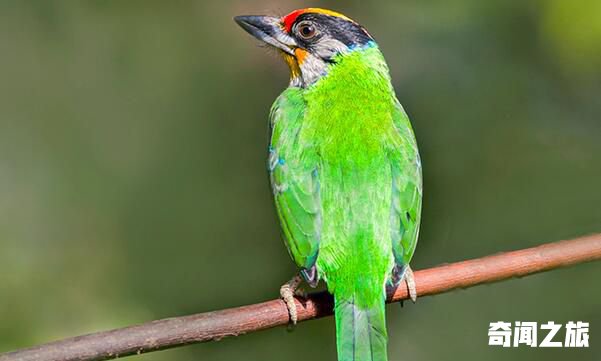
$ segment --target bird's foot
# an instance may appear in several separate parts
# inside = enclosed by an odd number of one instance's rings
[[[280,295],[283,300],[287,306],[290,319],[292,325],[296,325],[298,318],[297,309],[294,297],[295,296],[306,298],[306,292],[298,287],[302,281],[301,275],[296,275],[289,281],[280,287]]]
[[[408,266],[405,272],[404,279],[408,290],[409,296],[413,303],[415,303],[417,299],[417,293],[415,281],[414,276],[412,269]]]

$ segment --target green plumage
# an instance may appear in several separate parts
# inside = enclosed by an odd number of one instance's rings
[[[323,78],[306,88],[290,87],[281,94],[272,108],[270,123],[272,131],[269,161],[271,181],[278,213],[290,255],[299,266],[307,269],[315,265],[320,278],[324,280],[336,301],[336,323],[339,360],[386,361],[386,332],[384,311],[385,287],[396,264],[401,270],[409,263],[416,245],[421,209],[421,167],[415,139],[408,118],[397,100],[392,87],[387,66],[381,53],[374,43],[337,56],[336,63]]]

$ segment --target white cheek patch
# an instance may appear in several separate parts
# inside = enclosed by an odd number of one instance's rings
[[[303,62],[300,66],[302,76],[304,85],[308,86],[314,83],[322,77],[326,75],[329,64],[327,63],[321,58],[309,53],[305,58]]]
[[[319,57],[323,59],[330,59],[338,54],[345,53],[349,51],[347,46],[339,40],[329,37],[324,37],[317,43],[314,49],[314,53]]]
[[[304,85],[309,86],[327,74],[330,64],[327,60],[331,59],[336,55],[349,52],[348,47],[343,43],[333,38],[328,37],[324,37],[316,44],[312,48],[311,52],[308,52],[302,64],[300,64],[300,68]]]

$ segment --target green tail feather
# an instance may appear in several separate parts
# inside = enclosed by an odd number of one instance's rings
[[[387,334],[385,320],[385,300],[383,294],[379,303],[366,308],[361,308],[354,304],[353,300],[335,299],[335,309],[336,329],[338,361],[387,361]]]

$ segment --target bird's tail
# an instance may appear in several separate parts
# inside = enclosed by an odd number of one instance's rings
[[[387,361],[387,334],[385,320],[385,296],[383,291],[381,298],[377,300],[374,304],[367,306],[360,306],[355,303],[353,298],[349,299],[343,299],[335,296],[335,308],[336,330],[338,361]]]

